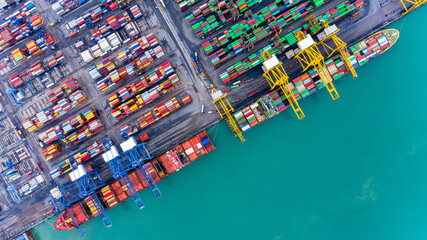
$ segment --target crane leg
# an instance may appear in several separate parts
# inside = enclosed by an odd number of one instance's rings
[[[329,73],[327,69],[326,69],[322,66],[318,66],[317,69],[317,71],[321,79],[331,96],[333,100],[335,100],[339,98],[339,95],[334,86],[332,82],[332,78]]]

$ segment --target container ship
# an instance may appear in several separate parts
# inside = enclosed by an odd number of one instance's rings
[[[156,183],[162,179],[175,172],[192,162],[215,149],[214,145],[207,133],[203,131],[183,143],[178,145],[157,158],[145,164],[153,179]],[[90,199],[86,198],[73,205],[59,215],[54,224],[55,229],[60,230],[67,230],[74,229],[75,227],[72,217],[76,220],[77,224],[80,225],[99,215],[97,210]],[[97,197],[99,198],[103,207],[107,210],[117,205],[131,196],[126,183],[118,180],[102,188],[96,192]],[[141,191],[149,186],[144,177],[140,175],[140,171],[134,171],[128,174],[131,181],[137,191]]]
[[[242,132],[245,132],[265,120],[274,116],[287,109],[289,103],[285,95],[280,89],[276,89],[261,97],[251,104],[237,111],[233,114]],[[399,38],[399,31],[394,29],[387,29],[375,33],[354,44],[348,48],[350,62],[355,69],[365,64],[369,61],[391,48]],[[311,69],[299,76],[289,81],[295,98],[298,102],[325,87],[318,74],[315,69]],[[349,72],[339,55],[324,61],[334,81],[340,78],[345,74]]]

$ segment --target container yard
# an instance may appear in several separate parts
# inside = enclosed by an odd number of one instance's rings
[[[205,130],[225,117],[233,134],[243,142],[245,133],[262,122],[286,110],[295,112],[299,119],[310,116],[299,108],[298,102],[319,91],[339,101],[338,89],[332,84],[347,73],[357,76],[357,69],[389,49],[399,37],[399,33],[393,30],[378,32],[381,28],[400,17],[405,10],[401,3],[370,0],[335,0],[291,1],[281,0],[163,1],[118,0],[98,1],[31,1],[20,4],[18,10],[5,11],[0,17],[0,74],[4,80],[0,85],[1,100],[0,131],[4,136],[0,141],[0,239],[32,239],[25,231],[57,214],[53,228],[76,231],[83,235],[80,225],[94,218],[101,220],[106,227],[114,227],[114,219],[109,218],[107,210],[130,198],[140,210],[145,206],[142,192],[152,192],[156,198],[169,196],[156,185],[159,181],[214,150],[215,144]],[[317,55],[314,61],[303,61],[308,53]],[[87,189],[78,188],[79,184],[87,184]],[[332,40],[341,44],[331,47]],[[270,76],[283,76],[277,80]]]

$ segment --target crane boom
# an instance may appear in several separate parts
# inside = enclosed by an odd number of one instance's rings
[[[317,32],[324,28],[324,38],[320,40],[320,44],[326,52],[328,58],[330,58],[337,50],[346,67],[352,74],[353,78],[357,78],[357,74],[349,59],[348,51],[347,47],[347,43],[343,41],[336,35],[340,30],[335,24],[331,26],[324,20],[319,21],[314,15],[310,15],[305,21],[309,21],[311,29],[313,29],[313,33]]]
[[[332,78],[329,73],[324,62],[324,58],[318,48],[316,43],[315,43],[310,35],[305,36],[305,34],[300,30],[296,32],[296,37],[298,41],[298,45],[300,49],[300,53],[295,56],[299,61],[303,67],[303,71],[305,71],[310,67],[314,67],[331,96],[333,100],[339,99],[339,95],[334,86],[332,82]]]
[[[217,91],[213,85],[211,85],[212,91],[212,98],[214,99],[213,103],[215,107],[221,118],[227,117],[225,119],[230,128],[235,136],[239,137],[242,143],[245,142],[242,132],[234,119],[231,114],[234,110],[230,103],[226,97],[226,94],[222,93],[221,91]]]
[[[264,72],[263,77],[265,77],[269,84],[272,90],[273,89],[278,86],[283,92],[298,118],[301,119],[305,117],[303,112],[293,94],[291,86],[288,80],[289,78],[282,65],[282,62],[278,60],[275,55],[271,56],[266,50],[261,54],[264,60],[263,67]]]

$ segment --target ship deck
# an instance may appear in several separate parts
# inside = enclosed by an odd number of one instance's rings
[[[108,96],[112,91],[100,92],[86,71],[102,59],[97,59],[88,64],[82,62],[76,49],[71,46],[64,27],[65,23],[71,19],[83,14],[87,9],[101,1],[92,1],[64,16],[58,26],[46,26],[46,31],[51,32],[57,39],[58,45],[57,49],[63,52],[73,77],[78,79],[89,100],[59,119],[52,122],[42,128],[46,129],[64,121],[87,107],[95,107],[106,129],[79,146],[76,150],[67,152],[48,162],[45,161],[37,141],[37,133],[26,133],[26,142],[31,145],[36,156],[34,161],[41,165],[46,184],[32,195],[14,204],[10,199],[4,183],[0,182],[0,205],[3,209],[0,213],[0,239],[8,239],[40,223],[56,213],[44,214],[54,208],[49,202],[49,190],[54,186],[48,174],[55,165],[96,141],[109,137],[116,145],[122,142],[120,135],[120,127],[128,123],[135,124],[137,119],[151,109],[173,97],[177,97],[183,92],[188,92],[193,101],[137,133],[147,132],[150,137],[147,147],[153,156],[158,156],[174,146],[187,140],[199,132],[220,121],[219,115],[206,113],[214,109],[208,87],[212,82],[219,89],[229,88],[229,85],[223,84],[218,75],[227,67],[248,57],[251,53],[268,44],[269,38],[258,43],[252,52],[239,55],[215,69],[201,48],[201,43],[220,33],[220,30],[204,39],[196,39],[184,18],[191,10],[182,13],[174,0],[165,1],[167,12],[162,11],[157,2],[137,0],[130,3],[131,7],[135,2],[143,9],[145,17],[139,23],[144,26],[143,35],[154,33],[159,40],[166,38],[170,47],[175,53],[175,57],[158,60],[148,68],[150,69],[167,60],[171,62],[181,80],[180,84],[172,92],[162,96],[153,103],[134,114],[118,122],[111,117],[111,107],[105,107]],[[364,4],[358,10],[361,15],[351,21],[351,13],[335,22],[341,30],[338,35],[345,43],[352,44],[399,18],[403,9],[399,1],[383,0],[364,0]],[[240,109],[269,91],[268,83],[261,76],[261,68],[248,71],[240,80],[254,79],[242,86],[228,93],[229,100],[241,98],[244,99],[232,105],[236,109]],[[22,109],[31,105],[38,101],[38,97],[33,97],[23,106],[18,108],[10,104],[5,92],[8,87],[4,80],[0,86],[2,97],[1,101],[6,113],[18,127],[25,118],[22,114]],[[99,156],[87,162],[96,168],[105,182],[113,181],[112,172]],[[47,24],[58,18],[45,0],[34,1],[38,9],[43,10],[41,14]],[[200,64],[208,73],[213,82],[200,78],[194,71],[190,57],[194,52],[198,52]],[[300,65],[281,56],[285,69],[290,77],[296,77],[301,71]],[[343,1],[332,0],[313,12],[316,16],[327,11]],[[283,35],[302,25],[304,18],[296,21],[283,30]],[[7,49],[0,54],[0,58],[5,57],[13,48],[20,47],[27,41],[21,41],[11,49]],[[64,175],[53,180],[60,186],[65,184],[69,181]],[[88,30],[82,30],[80,38],[87,38]],[[193,9],[207,1],[200,1],[189,8]],[[21,66],[12,70],[10,75],[18,73]],[[130,81],[118,83],[116,90]],[[184,41],[180,41],[177,32],[184,36]],[[263,1],[262,7],[274,1]],[[247,96],[256,90],[259,92],[248,98]],[[202,105],[206,114],[201,114]],[[49,56],[45,54],[38,57]]]

